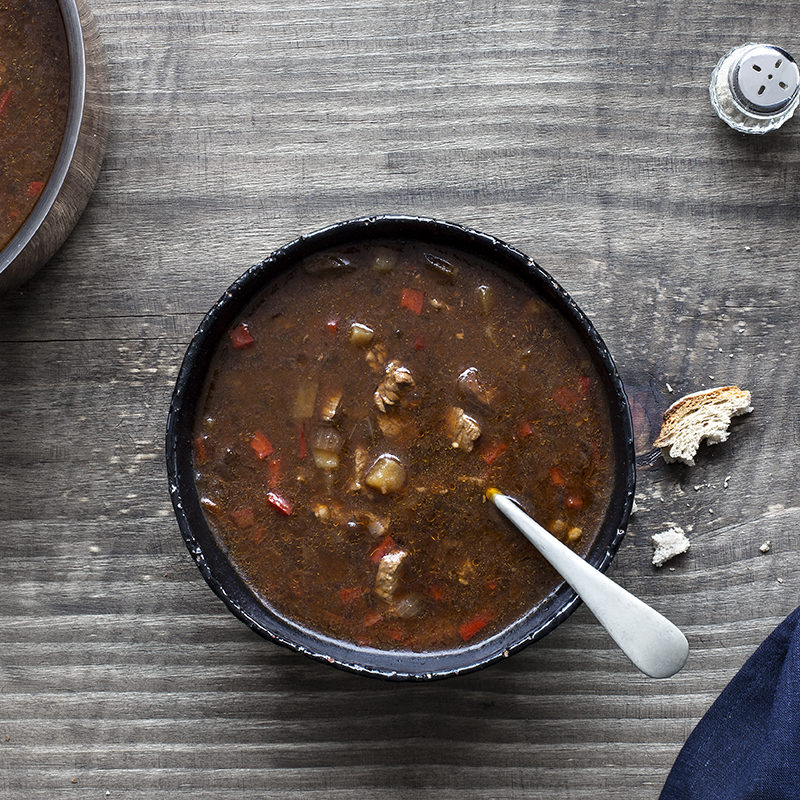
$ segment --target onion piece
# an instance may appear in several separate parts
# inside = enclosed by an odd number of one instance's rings
[[[294,419],[306,419],[313,416],[314,409],[318,388],[318,381],[315,379],[306,379],[299,385],[293,408],[292,415]]]
[[[378,273],[386,273],[390,272],[394,269],[398,256],[397,251],[384,247],[377,247],[374,253],[373,264],[373,270]]]
[[[324,427],[316,430],[311,443],[311,449],[315,464],[319,468],[328,471],[338,468],[340,461],[339,455],[343,446],[344,441],[342,436],[335,428]]]
[[[402,463],[396,456],[387,453],[382,455],[375,461],[365,477],[365,483],[382,494],[399,491],[406,483],[406,470]]]

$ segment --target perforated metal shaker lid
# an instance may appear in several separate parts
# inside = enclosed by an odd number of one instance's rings
[[[754,43],[747,43],[728,52],[718,63],[712,75],[710,87],[711,102],[721,119],[735,129],[747,133],[766,133],[779,127],[792,116],[800,101],[800,70],[791,55],[781,48],[774,45]]]

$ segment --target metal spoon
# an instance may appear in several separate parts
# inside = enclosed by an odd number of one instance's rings
[[[622,650],[636,667],[648,676],[657,678],[668,677],[678,672],[686,662],[689,650],[687,639],[676,626],[652,608],[622,588],[563,544],[522,510],[516,502],[493,487],[486,490],[486,496],[529,540],[575,591]]]

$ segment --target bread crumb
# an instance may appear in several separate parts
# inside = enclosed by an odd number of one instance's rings
[[[666,462],[680,461],[692,467],[695,463],[694,458],[703,439],[710,445],[726,441],[729,436],[729,427],[732,417],[752,412],[751,393],[736,386],[726,386],[705,390],[687,395],[672,404],[664,414],[664,422],[654,445],[660,449]]]
[[[682,528],[677,526],[674,526],[661,533],[651,536],[654,548],[652,562],[655,567],[661,567],[669,560],[680,554],[685,553],[689,549],[690,543]]]
[[[668,393],[672,393],[673,392],[673,388],[667,381],[665,384],[666,390]]]
[[[783,584],[784,582],[784,581],[781,577],[776,578],[776,579],[779,584]]]
[[[728,488],[729,482],[731,478],[730,474],[729,476],[726,476],[723,482],[723,488],[726,489]]]
[[[759,549],[761,553],[766,553],[770,552],[771,548],[771,542],[772,541],[768,540],[762,543]]]

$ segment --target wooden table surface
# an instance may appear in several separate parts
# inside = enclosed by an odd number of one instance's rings
[[[738,135],[715,117],[706,92],[711,70],[724,51],[747,40],[766,40],[800,53],[789,0],[538,2],[311,0],[93,0],[109,59],[112,131],[97,191],[69,242],[28,285],[0,300],[0,797],[16,800],[75,798],[385,798],[489,799],[656,798],[681,745],[705,710],[768,632],[800,602],[800,541],[797,298],[800,287],[800,119],[763,138]],[[639,462],[636,516],[609,574],[681,625],[693,649],[682,673],[662,682],[639,675],[583,608],[542,642],[480,673],[426,685],[389,684],[336,671],[263,641],[234,619],[203,582],[179,535],[167,492],[162,443],[169,397],[184,350],[202,315],[241,271],[296,235],[339,220],[376,212],[420,213],[445,218],[495,234],[529,253],[561,282],[590,316],[614,355],[634,406]],[[729,382],[752,390],[755,408],[723,445],[703,449],[696,467],[666,466],[650,449],[663,409],[683,393]],[[672,524],[690,531],[691,551],[660,571],[652,568],[650,536]]]

